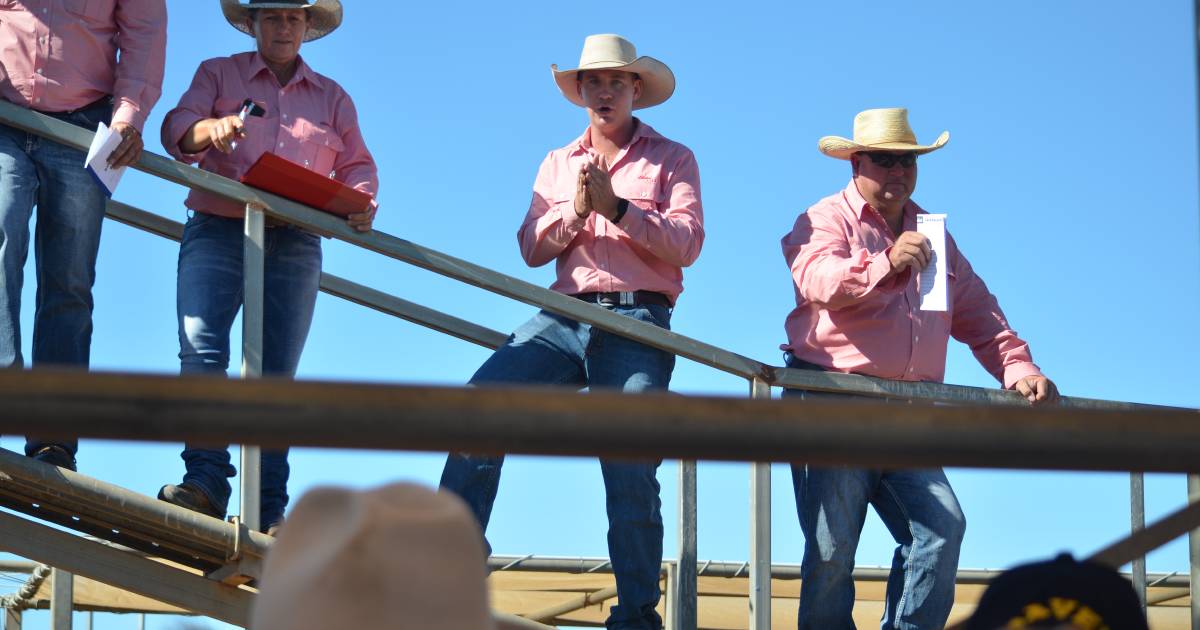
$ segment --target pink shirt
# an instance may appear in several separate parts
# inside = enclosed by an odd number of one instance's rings
[[[165,57],[167,16],[164,0],[0,0],[0,98],[31,109],[47,112],[73,111],[109,95],[114,97],[113,122],[127,122],[141,129],[151,109],[161,94]]]
[[[819,201],[798,218],[792,231],[782,239],[783,253],[792,271],[797,307],[788,315],[785,326],[789,342],[780,348],[791,351],[798,359],[830,369],[890,379],[941,382],[944,377],[946,350],[949,336],[967,344],[984,367],[1009,389],[1023,377],[1040,374],[1027,345],[1010,327],[995,299],[947,233],[949,311],[920,311],[917,275],[910,270],[885,278],[892,267],[887,257],[895,239],[884,218],[863,199],[852,180],[845,190]],[[911,199],[904,209],[903,231],[916,231],[916,214],[925,212]]]
[[[578,172],[594,154],[589,130],[569,145],[550,152],[541,165],[534,186],[531,206],[517,234],[522,254],[528,265],[537,267],[556,259],[557,279],[550,289],[568,294],[646,290],[666,294],[673,302],[682,291],[682,268],[691,265],[699,255],[704,237],[698,166],[690,149],[662,136],[640,120],[630,144],[622,149],[609,169],[615,194],[631,203],[617,226],[594,211],[583,219],[573,210]]]
[[[245,173],[263,153],[269,151],[374,196],[378,189],[377,167],[360,133],[356,110],[350,97],[336,82],[315,72],[300,59],[295,74],[286,86],[281,86],[256,51],[204,61],[198,69],[190,87],[182,96],[178,105],[166,115],[162,127],[162,142],[169,154],[186,163],[199,162],[201,168],[235,180]],[[193,155],[182,152],[178,144],[189,128],[200,120],[238,114],[245,98],[251,98],[267,111],[263,117],[246,117],[245,136],[231,155],[209,148]],[[244,209],[241,204],[220,196],[193,190],[184,204],[195,211],[229,217],[243,217]]]

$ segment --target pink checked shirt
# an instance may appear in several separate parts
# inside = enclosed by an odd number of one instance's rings
[[[674,302],[682,290],[682,268],[691,265],[699,255],[704,237],[698,166],[691,151],[679,143],[667,139],[639,120],[633,137],[609,168],[615,194],[631,203],[617,226],[596,212],[581,219],[573,209],[578,172],[594,153],[589,130],[569,145],[550,152],[541,165],[534,186],[531,206],[517,234],[522,254],[528,265],[537,267],[556,259],[557,279],[550,289],[569,294],[647,290],[666,294]]]
[[[113,121],[130,123],[140,130],[161,93],[165,56],[167,17],[164,0],[0,0],[0,98],[28,108],[45,112],[63,112],[79,109],[109,95],[114,97]]]
[[[917,278],[910,270],[885,278],[891,267],[888,255],[895,238],[883,217],[863,199],[852,180],[846,189],[817,203],[798,218],[792,231],[782,239],[783,253],[792,271],[797,305],[784,324],[789,342],[780,348],[791,351],[798,359],[827,368],[890,379],[943,381],[947,345],[950,335],[969,346],[980,363],[1008,389],[1023,377],[1040,374],[1027,345],[1010,327],[995,299],[947,233],[949,311],[920,311]],[[911,199],[904,209],[903,231],[916,231],[916,214],[925,212]]]
[[[300,59],[295,74],[286,86],[281,86],[256,51],[202,62],[190,87],[182,96],[178,105],[166,115],[162,127],[162,142],[169,154],[186,163],[199,162],[201,168],[235,180],[246,172],[263,153],[269,151],[374,196],[378,189],[377,167],[360,134],[356,110],[350,97],[336,82],[315,72]],[[179,144],[187,130],[199,120],[238,114],[247,97],[266,109],[265,117],[246,117],[245,136],[230,155],[210,148],[195,154],[182,153]],[[184,204],[195,211],[229,217],[243,217],[244,209],[241,204],[216,195],[193,190]]]

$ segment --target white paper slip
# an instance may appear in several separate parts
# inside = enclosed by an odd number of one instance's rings
[[[948,307],[947,286],[945,222],[946,214],[917,214],[917,231],[929,240],[932,254],[931,260],[919,276],[920,309],[930,311],[946,311]]]
[[[110,168],[107,162],[108,157],[113,153],[120,144],[123,138],[120,134],[113,131],[101,121],[99,125],[85,159],[85,166],[104,190],[109,197],[111,197],[127,167]]]

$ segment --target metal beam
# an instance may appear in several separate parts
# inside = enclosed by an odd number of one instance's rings
[[[170,566],[45,526],[5,513],[0,513],[0,548],[49,565],[232,624],[243,626],[247,625],[252,595],[250,591],[224,585]]]
[[[597,604],[617,596],[617,586],[609,586],[590,593],[574,596],[562,603],[544,608],[526,615],[528,619],[539,622],[550,621],[560,616],[586,607],[590,605]]]
[[[72,630],[72,622],[74,590],[74,584],[73,575],[69,572],[59,568],[54,568],[51,577],[51,630]],[[6,546],[11,543],[6,540],[0,544]]]
[[[750,549],[749,630],[768,630],[772,629],[771,605],[771,464],[767,461],[752,463],[751,468],[750,493]],[[750,397],[755,400],[771,400],[771,388],[766,382],[759,379],[752,379],[750,383]]]
[[[580,573],[613,573],[608,559],[602,558],[536,556],[491,556],[488,561],[489,571],[498,572],[509,566],[515,570],[535,572]],[[705,560],[698,562],[698,572],[701,576],[728,578],[746,576],[746,562],[738,562]],[[956,574],[956,584],[985,585],[1002,572],[997,570],[959,569]],[[891,567],[877,567],[861,566],[854,569],[852,577],[857,581],[886,582],[891,574]],[[1184,588],[1188,587],[1188,576],[1172,573],[1155,573],[1148,576],[1152,586],[1161,587]],[[794,580],[801,578],[801,564],[774,564],[772,568],[772,579]],[[663,564],[664,573],[668,563]]]
[[[697,463],[693,460],[680,460],[679,465],[678,485],[679,507],[678,560],[674,574],[673,590],[669,589],[669,595],[671,603],[671,621],[673,630],[684,630],[697,627],[697,575],[696,571],[697,549]]]
[[[267,447],[299,446],[650,458],[680,458],[887,467],[950,466],[1105,470],[1200,471],[1200,413],[1192,410],[1153,409],[1121,412],[1052,408],[908,405],[788,400],[746,400],[733,398],[591,392],[583,405],[577,393],[559,388],[461,388],[261,379],[252,381],[40,370],[0,372],[1,432],[18,433],[34,425],[46,436],[214,443],[242,442]]]
[[[21,610],[5,609],[4,614],[4,630],[22,630],[23,618],[23,614]]]
[[[261,560],[273,542],[272,538],[256,532],[246,532],[240,537],[234,525],[91,477],[45,464],[0,448],[0,504],[38,518],[88,533],[141,551],[195,567],[210,570],[225,564],[229,558],[240,556]]]
[[[257,379],[263,376],[264,305],[265,293],[265,213],[253,203],[247,203],[244,212],[243,264],[242,361],[241,375],[243,379]],[[240,519],[251,531],[261,531],[261,451],[259,446],[242,442],[240,449],[239,483]]]
[[[1136,472],[1130,472],[1131,531],[1131,535],[1145,529],[1145,506],[1144,473]],[[1144,554],[1134,558],[1132,562],[1133,586],[1141,606],[1143,615],[1146,614],[1147,596],[1146,558]]]
[[[506,341],[507,335],[498,331],[435,310],[329,273],[322,273],[320,287],[321,291],[374,310],[491,349],[496,349]],[[178,242],[182,239],[183,225],[177,222],[117,201],[109,200],[107,206],[107,217],[125,225]]]
[[[1107,565],[1114,568],[1118,568],[1183,535],[1195,530],[1200,524],[1200,502],[1197,497],[1193,497],[1193,502],[1144,528],[1114,542],[1092,555],[1089,560]]]

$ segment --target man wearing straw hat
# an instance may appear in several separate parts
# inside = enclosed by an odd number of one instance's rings
[[[165,57],[167,16],[164,0],[95,0],[91,2],[64,2],[57,0],[0,0],[0,99],[93,131],[103,122],[122,137],[107,162],[117,168],[137,163],[143,147],[141,129],[161,93]],[[0,368],[23,366],[20,320],[23,271],[29,248],[29,221],[38,208],[34,238],[37,284],[31,358],[33,366],[89,367],[95,270],[106,203],[106,190],[84,169],[85,152],[0,123]],[[26,454],[42,461],[75,470],[76,440],[42,440],[30,435],[25,448]]]
[[[898,380],[942,382],[944,375],[946,349],[950,335],[970,346],[980,363],[1007,388],[1014,388],[1035,405],[1055,401],[1058,390],[1032,361],[1028,345],[1010,328],[997,302],[946,233],[947,310],[921,310],[918,275],[932,260],[931,241],[917,230],[917,215],[925,213],[911,198],[917,179],[917,157],[943,148],[950,135],[944,131],[932,145],[919,144],[908,122],[907,109],[870,109],[855,116],[853,140],[831,136],[819,139],[819,150],[826,155],[851,162],[852,178],[844,189],[818,202],[796,220],[793,230],[782,239],[783,252],[792,274],[797,305],[785,321],[788,342],[782,345],[789,367],[853,373]],[[868,504],[873,505],[897,542],[881,628],[931,629],[943,627],[951,609],[960,543],[965,530],[965,518],[943,470],[878,470],[797,466],[792,468],[799,519],[806,539],[798,626],[802,629],[839,630],[853,627],[854,584],[851,574]],[[784,390],[787,396],[813,400],[847,400],[853,395]]]
[[[162,124],[162,144],[174,158],[234,179],[243,174],[268,150],[374,197],[378,188],[377,167],[362,138],[353,101],[335,81],[312,70],[298,54],[302,43],[322,38],[340,26],[343,8],[338,0],[251,0],[250,4],[221,0],[222,13],[233,27],[256,38],[256,51],[207,60],[200,65],[191,85]],[[230,329],[242,302],[243,207],[239,203],[201,191],[192,191],[184,204],[193,212],[184,229],[178,266],[177,303],[181,374],[225,374],[230,360]],[[269,222],[265,241],[263,374],[293,376],[310,327],[320,280],[322,256],[320,237],[293,226]],[[223,519],[231,489],[227,479],[236,473],[226,447],[189,445],[182,454],[187,470],[182,483],[163,486],[158,498]],[[287,450],[262,452],[261,528],[269,533],[282,521],[287,501]],[[349,215],[348,224],[362,232],[371,229],[375,204],[365,213]],[[263,116],[245,117],[247,100],[262,110]]]
[[[544,158],[534,183],[532,201],[517,235],[522,255],[531,267],[556,261],[558,279],[550,288],[661,328],[669,328],[672,309],[682,289],[682,269],[698,258],[704,237],[697,162],[689,149],[664,137],[633,115],[634,110],[661,104],[672,95],[675,77],[663,62],[637,54],[632,43],[616,35],[592,35],[586,39],[578,68],[560,71],[552,65],[553,76],[564,98],[585,109],[589,124],[581,136]],[[667,389],[674,365],[673,355],[543,310],[515,332],[470,379],[475,385],[546,384],[635,392]],[[617,584],[618,604],[612,608],[606,626],[623,629],[658,629],[662,623],[657,611],[663,533],[656,470],[659,462],[600,461],[607,495],[610,553]],[[442,486],[461,495],[486,529],[499,482],[503,457],[450,454],[441,479]]]

